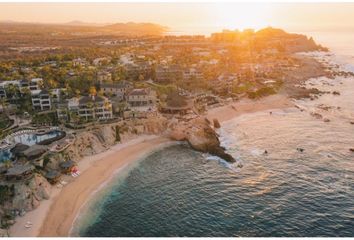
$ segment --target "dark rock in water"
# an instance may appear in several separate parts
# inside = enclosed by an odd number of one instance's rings
[[[221,126],[218,120],[217,119],[213,119],[213,122],[214,128],[220,128]]]
[[[350,121],[350,124],[354,124],[354,121]]]
[[[336,91],[333,91],[332,94],[335,95],[340,95],[340,92]]]
[[[348,149],[352,152],[354,152],[354,148],[352,148]]]
[[[326,118],[324,118],[323,121],[326,122],[330,122],[330,119]]]
[[[229,154],[225,152],[223,148],[219,147],[216,147],[212,148],[208,151],[207,152],[211,154],[219,157],[227,161],[228,162],[236,162],[234,158]]]

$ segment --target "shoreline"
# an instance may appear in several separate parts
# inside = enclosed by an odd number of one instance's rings
[[[271,95],[257,100],[245,99],[239,100],[241,101],[231,103],[227,105],[215,108],[208,110],[208,113],[205,115],[212,123],[213,119],[217,119],[221,123],[225,122],[242,115],[242,114],[253,113],[267,110],[287,108],[294,107],[294,104],[287,96],[279,94]]]
[[[96,155],[86,157],[77,163],[82,174],[66,186],[61,189],[53,187],[51,196],[49,200],[42,201],[38,208],[28,213],[23,217],[16,219],[16,223],[10,228],[11,236],[22,237],[69,237],[73,229],[73,225],[80,214],[80,210],[85,207],[92,197],[103,188],[115,177],[125,169],[152,152],[175,142],[167,138],[160,136],[149,136],[145,135],[121,144],[117,144],[105,151]],[[209,110],[205,117],[212,121],[215,117],[221,123],[225,122],[244,114],[253,113],[270,109],[275,109],[293,107],[294,105],[289,98],[284,95],[276,94],[256,100],[245,99]],[[23,226],[30,220],[33,224],[32,228],[27,229]]]
[[[15,224],[10,229],[10,236],[15,237],[59,236],[67,236],[71,228],[73,222],[77,216],[80,209],[95,191],[99,191],[97,188],[106,184],[112,178],[122,170],[150,153],[173,142],[166,138],[154,135],[143,135],[121,144],[114,145],[105,151],[95,155],[85,157],[78,162],[78,166],[81,172],[80,176],[74,179],[61,189],[57,188],[53,184],[50,199],[42,201],[39,207],[27,213],[22,217],[18,217]],[[26,221],[31,221],[33,225],[31,228],[25,228]],[[46,227],[47,223],[51,225],[50,229]]]

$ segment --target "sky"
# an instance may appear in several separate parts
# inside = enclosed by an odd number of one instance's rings
[[[94,23],[137,22],[150,22],[159,24],[170,27],[171,31],[182,31],[186,33],[205,34],[226,29],[239,29],[252,28],[257,29],[268,26],[284,28],[289,31],[303,31],[343,30],[354,29],[354,3],[265,3],[267,2],[255,3],[230,2],[222,3],[203,3],[199,2],[191,3],[146,3],[63,3],[0,3],[0,21],[40,22],[41,23],[66,23],[72,21],[80,21]]]

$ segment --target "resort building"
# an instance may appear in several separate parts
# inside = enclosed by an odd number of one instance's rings
[[[20,92],[21,93],[23,93],[24,89],[29,89],[30,91],[35,90],[40,90],[42,85],[43,85],[43,79],[41,78],[35,78],[29,81],[25,80],[15,80],[0,82],[0,98],[5,98],[7,97],[6,90],[8,87],[13,86],[17,88]]]
[[[51,101],[49,92],[46,90],[33,90],[32,92],[31,90],[32,100],[32,108],[35,110],[41,110],[39,111],[50,110],[51,108]]]
[[[82,118],[86,120],[100,119],[110,119],[113,117],[112,110],[112,105],[110,101],[106,97],[100,96],[84,96],[80,98],[74,98],[70,99],[68,103],[68,107],[69,111],[76,112],[80,118]]]
[[[130,92],[127,96],[127,101],[131,107],[140,107],[153,106],[156,100],[156,96],[155,92],[148,88],[144,88],[146,89],[135,89]]]
[[[101,89],[105,95],[110,96],[110,95],[115,96],[121,98],[122,101],[128,93],[129,92],[133,89],[133,84],[127,81],[123,80],[116,83],[108,84],[109,83],[103,84],[101,84]]]

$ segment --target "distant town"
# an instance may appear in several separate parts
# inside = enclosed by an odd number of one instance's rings
[[[62,176],[79,174],[76,161],[82,156],[97,153],[97,145],[94,141],[101,141],[102,148],[135,136],[148,133],[160,133],[168,129],[167,121],[189,121],[203,115],[210,109],[243,99],[257,99],[281,92],[292,97],[301,97],[309,94],[308,90],[298,87],[298,83],[312,77],[330,73],[320,63],[296,53],[310,51],[327,51],[327,49],[315,43],[313,39],[303,35],[288,33],[280,29],[266,28],[261,30],[225,31],[207,36],[188,36],[138,35],[91,34],[86,31],[69,34],[56,29],[48,37],[48,41],[40,41],[29,32],[1,30],[0,60],[0,195],[2,227],[6,228],[13,223],[13,216],[21,215],[37,206],[41,199],[49,198],[49,194],[43,192],[28,202],[23,198],[15,203],[9,199],[14,198],[13,186],[30,180],[39,174],[52,184],[62,183]],[[103,126],[109,126],[109,133],[95,133],[96,140],[84,134]],[[19,36],[18,41],[4,41],[11,36]],[[63,42],[52,40],[56,37]]]

